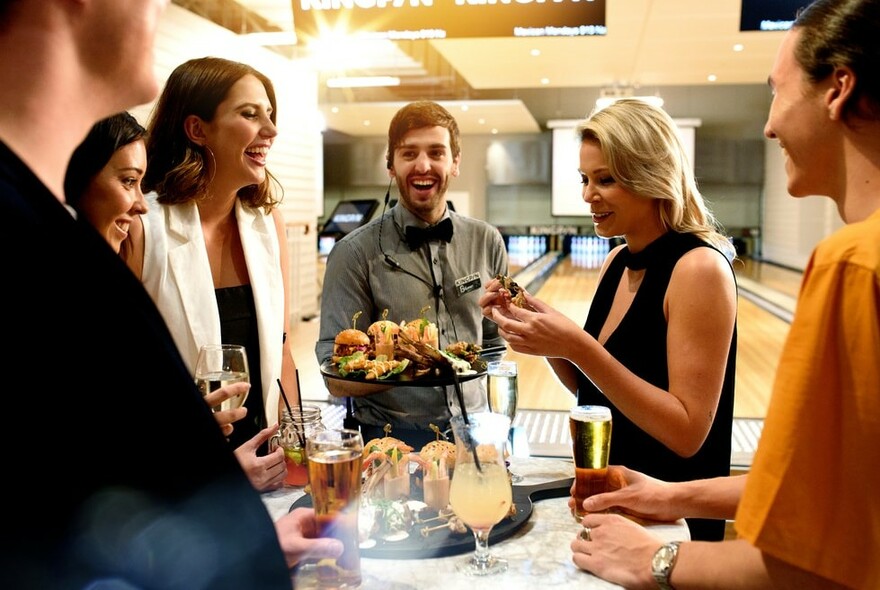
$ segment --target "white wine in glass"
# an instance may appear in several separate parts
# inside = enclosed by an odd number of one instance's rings
[[[475,540],[475,552],[471,557],[457,566],[458,571],[474,577],[500,573],[507,570],[507,560],[490,555],[488,547],[488,539],[492,528],[509,513],[512,503],[512,490],[504,460],[504,452],[510,427],[510,418],[501,414],[483,412],[469,415],[466,423],[464,417],[458,416],[451,420],[456,442],[456,464],[450,487],[450,504],[454,512],[473,532]]]
[[[249,372],[246,351],[244,346],[227,344],[213,344],[201,346],[195,370],[195,382],[203,396],[223,386],[241,382],[249,383]],[[213,408],[214,411],[231,410],[243,406],[247,398],[247,393],[235,396],[223,401],[220,405]]]
[[[502,414],[510,419],[511,427],[508,438],[511,454],[513,454],[513,439],[514,435],[513,424],[516,416],[518,397],[518,369],[516,361],[492,361],[487,364],[487,385],[488,405],[491,412]],[[511,472],[510,474],[512,483],[519,483],[524,479],[521,475]]]
[[[516,361],[492,361],[487,364],[487,375],[488,405],[492,412],[506,415],[513,424],[516,413],[518,392],[517,376],[518,374]]]

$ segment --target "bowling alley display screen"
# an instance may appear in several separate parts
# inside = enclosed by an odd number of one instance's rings
[[[354,35],[377,39],[406,40],[484,37],[576,37],[605,35],[605,0],[292,0],[295,32],[300,43],[330,35]]]

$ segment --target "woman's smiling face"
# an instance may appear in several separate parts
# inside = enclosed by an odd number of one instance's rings
[[[230,184],[237,190],[242,187],[263,182],[267,176],[265,170],[267,156],[277,134],[277,129],[271,119],[273,108],[262,82],[253,75],[245,75],[231,87],[226,97],[218,106],[213,120],[205,123],[206,143],[214,157],[216,168],[214,174],[217,181]]]
[[[116,150],[108,162],[91,181],[82,197],[80,207],[82,213],[117,253],[122,243],[128,236],[130,224],[137,215],[141,215],[148,210],[141,188],[141,183],[146,167],[146,150],[144,141],[139,139]]]
[[[597,236],[608,238],[621,236],[626,238],[627,242],[646,245],[663,232],[662,227],[659,223],[658,200],[637,195],[625,188],[612,176],[604,156],[597,142],[588,140],[581,143],[579,168],[582,178],[582,195],[584,200],[590,207]]]

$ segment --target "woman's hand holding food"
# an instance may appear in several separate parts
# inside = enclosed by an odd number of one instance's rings
[[[522,290],[520,294],[524,307],[514,304],[498,281],[493,280],[487,287],[487,292],[482,296],[480,301],[483,308],[483,314],[497,324],[501,335],[513,350],[521,353],[544,356],[552,358],[567,358],[572,348],[571,343],[583,340],[585,336],[583,329],[557,310]],[[488,291],[494,286],[495,291]]]

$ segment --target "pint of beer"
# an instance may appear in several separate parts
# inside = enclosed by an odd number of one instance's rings
[[[607,472],[612,426],[612,418],[610,409],[603,406],[587,406],[576,406],[570,410],[570,427],[575,467],[575,493],[576,517],[579,521],[586,513],[583,508],[583,501],[589,496],[606,491]]]
[[[359,586],[362,580],[360,563],[358,517],[361,494],[361,466],[363,442],[360,432],[353,430],[327,430],[314,433],[307,438],[306,445],[312,499],[319,527],[319,536],[339,539],[344,544],[344,552],[332,566],[323,559],[317,570],[318,586],[324,588],[351,588]]]

